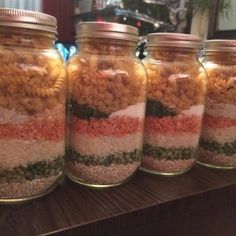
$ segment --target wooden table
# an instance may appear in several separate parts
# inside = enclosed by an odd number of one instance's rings
[[[236,170],[223,171],[210,169],[196,165],[192,170],[185,174],[177,177],[163,177],[150,175],[140,172],[130,181],[126,184],[115,188],[99,190],[91,189],[80,186],[67,180],[52,193],[40,199],[17,205],[0,205],[0,236],[9,236],[57,235],[102,236],[147,236],[232,236],[236,235]]]

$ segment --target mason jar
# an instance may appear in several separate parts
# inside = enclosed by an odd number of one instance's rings
[[[225,169],[236,168],[236,40],[207,40],[204,49],[205,54],[204,63],[208,76],[207,91],[205,112],[203,122],[203,127],[200,144],[200,149],[198,162],[206,166]]]
[[[145,111],[146,72],[140,60],[134,56],[134,51],[138,38],[138,32],[136,28],[126,25],[113,23],[97,22],[85,22],[77,25],[77,43],[79,47],[79,52],[68,61],[69,95],[70,137],[68,155],[66,160],[67,166],[67,174],[70,179],[81,184],[96,187],[106,187],[118,185],[123,183],[129,179],[139,167],[141,160],[143,140],[143,131]]]
[[[56,19],[52,16],[36,12],[23,10],[9,9],[0,9],[0,59],[1,63],[0,70],[0,202],[14,202],[32,199],[43,195],[55,188],[61,178],[63,171],[63,158],[65,151],[65,120],[66,70],[62,59],[54,47],[54,42],[56,38]]]
[[[199,37],[192,35],[173,33],[155,33],[147,35],[147,43],[148,57],[143,61],[147,70],[148,78],[147,103],[144,142],[144,155],[142,161],[141,170],[155,174],[166,175],[175,175],[183,173],[190,169],[194,164],[196,159],[202,119],[204,108],[204,102],[206,82],[206,74],[202,66],[198,60],[198,54],[201,42]]]

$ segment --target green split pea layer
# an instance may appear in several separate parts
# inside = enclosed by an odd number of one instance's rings
[[[144,150],[143,152],[145,156],[149,156],[155,159],[160,160],[185,160],[195,158],[197,157],[197,149],[194,147],[188,147],[172,148],[156,147],[146,144],[144,146]]]
[[[113,164],[120,164],[125,165],[133,163],[139,161],[141,161],[142,151],[137,149],[132,152],[123,152],[111,154],[101,158],[102,157],[97,157],[90,155],[81,155],[81,154],[74,151],[75,150],[70,150],[69,155],[69,160],[74,162],[77,163],[83,164],[87,166],[95,166],[97,165],[109,167],[110,166]]]
[[[210,140],[206,140],[202,139],[200,141],[200,147],[201,147],[207,151],[214,152],[212,153],[219,154],[228,156],[232,156],[236,154],[236,140],[233,141],[233,142],[221,144],[215,141]]]
[[[29,165],[23,166],[19,166],[12,169],[1,169],[0,167],[0,183],[9,182],[14,182],[31,181],[35,179],[42,178],[46,178],[52,176],[56,176],[61,172],[63,168],[64,162],[62,157],[60,157],[55,160],[51,161],[46,161],[46,160],[28,164]]]

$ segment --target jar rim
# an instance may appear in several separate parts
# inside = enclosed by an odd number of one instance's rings
[[[57,22],[56,18],[50,15],[43,13],[35,11],[24,10],[20,9],[8,8],[0,8],[0,26],[23,28],[39,30],[55,33],[57,33]]]
[[[204,43],[204,52],[215,52],[219,51],[236,52],[236,40],[226,39],[214,39],[212,40],[206,40]]]
[[[138,41],[138,29],[135,27],[128,25],[116,23],[108,22],[81,22],[76,25],[76,37],[77,39],[88,38],[102,38],[117,39],[136,42]]]
[[[198,36],[192,34],[172,33],[152,33],[147,35],[147,46],[150,47],[158,46],[163,47],[161,46],[168,47],[172,47],[187,48],[192,49],[190,48],[196,49],[200,49],[202,44],[201,42],[201,38]]]

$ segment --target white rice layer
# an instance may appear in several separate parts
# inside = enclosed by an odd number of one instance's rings
[[[134,105],[131,105],[124,109],[122,109],[118,111],[111,113],[112,114],[108,117],[111,118],[119,116],[126,116],[134,118],[138,118],[143,119],[145,115],[145,104],[144,102],[142,103],[138,103]]]
[[[0,139],[0,168],[13,168],[19,166],[24,166],[28,164],[44,160],[54,160],[60,156],[63,156],[65,153],[65,143],[64,139],[58,142],[48,141],[34,141],[11,139]]]
[[[196,106],[192,106],[187,110],[180,111],[182,112],[180,114],[188,116],[194,116],[192,115],[197,116],[202,116],[204,112],[204,105],[194,105]]]
[[[199,134],[191,133],[177,133],[173,135],[173,134],[149,133],[145,133],[144,137],[145,143],[153,146],[157,146],[167,148],[171,148],[190,147],[196,147],[198,144],[199,138]]]
[[[72,139],[71,143],[74,150],[82,155],[92,155],[104,157],[105,156],[119,152],[131,152],[135,150],[136,149],[141,149],[143,144],[143,137],[142,132],[138,132],[134,134],[130,134],[120,137],[111,137],[106,136],[92,137],[88,135],[84,135],[76,133],[74,133]]]
[[[236,127],[220,128],[213,128],[207,127],[205,126],[202,131],[202,137],[206,140],[211,139],[209,140],[215,141],[221,144],[223,144],[227,142],[234,142],[232,141],[236,140]]]
[[[212,116],[216,117],[220,117],[231,118],[236,119],[236,106],[232,104],[217,103],[213,100],[208,97],[206,101],[206,106],[205,113]]]

